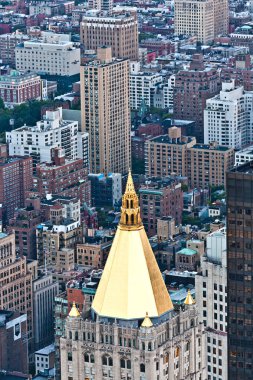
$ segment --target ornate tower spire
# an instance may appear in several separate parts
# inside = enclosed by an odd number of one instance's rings
[[[138,197],[135,191],[134,185],[130,169],[129,172],[125,192],[122,198],[121,216],[120,223],[120,229],[125,230],[132,230],[137,229],[142,226],[142,223],[140,215],[140,210]]]

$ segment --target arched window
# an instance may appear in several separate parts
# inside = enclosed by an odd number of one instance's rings
[[[133,225],[134,221],[134,214],[131,214],[131,222]]]
[[[78,332],[75,332],[75,341],[79,340],[78,339]]]
[[[191,327],[194,327],[194,319],[191,319]]]
[[[163,358],[163,363],[165,364],[169,362],[169,355],[170,354],[166,353]]]
[[[93,363],[95,362],[94,357],[94,355],[92,353],[90,356],[90,362]]]
[[[152,349],[152,345],[150,341],[148,344],[148,351],[151,351]]]
[[[145,373],[145,364],[141,363],[140,366],[140,371],[141,373]]]
[[[121,368],[125,368],[125,359],[121,359],[120,362],[120,366]]]
[[[86,362],[90,362],[90,358],[88,353],[85,353],[84,356],[84,361]]]
[[[69,339],[72,339],[72,333],[73,332],[69,331]]]
[[[113,361],[112,357],[105,355],[102,357],[102,364],[105,365],[109,366],[113,366]]]
[[[175,358],[178,357],[179,357],[180,353],[180,349],[181,348],[177,347],[175,349]]]
[[[127,369],[131,369],[131,361],[129,360],[127,360]]]

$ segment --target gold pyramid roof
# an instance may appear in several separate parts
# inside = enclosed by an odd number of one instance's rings
[[[80,315],[80,314],[76,306],[75,302],[74,301],[71,309],[69,313],[69,317],[79,317]]]
[[[153,324],[148,315],[148,313],[146,313],[146,315],[141,325],[141,327],[149,328],[153,326]]]
[[[188,289],[187,297],[186,298],[184,302],[185,305],[191,305],[195,304],[195,300],[193,298],[191,294],[190,289]]]
[[[142,319],[148,309],[151,318],[159,316],[174,308],[169,295],[142,223],[140,215],[140,211],[138,198],[134,188],[132,177],[130,171],[126,187],[126,191],[122,198],[121,217],[120,222],[96,293],[92,305],[93,310],[100,316],[129,320],[134,319]]]

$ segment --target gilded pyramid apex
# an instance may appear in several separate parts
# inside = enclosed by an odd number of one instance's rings
[[[188,289],[187,297],[186,298],[184,302],[185,305],[191,305],[195,304],[195,301],[192,296],[191,293],[190,289]]]
[[[125,192],[122,198],[121,216],[120,223],[120,228],[130,230],[137,229],[142,226],[142,222],[141,220],[140,213],[139,200],[135,190],[134,184],[131,172],[129,168],[128,178],[127,180]]]
[[[146,312],[146,315],[141,325],[141,327],[149,328],[153,326],[153,324],[148,315],[148,312]]]
[[[76,305],[75,301],[74,301],[71,309],[69,313],[69,317],[80,317],[80,313],[76,306]]]

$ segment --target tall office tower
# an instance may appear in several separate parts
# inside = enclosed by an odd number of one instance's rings
[[[229,1],[227,0],[214,0],[214,37],[215,37],[219,35],[223,35],[228,33],[229,25]]]
[[[89,133],[89,146],[90,168],[90,173],[102,173],[107,174],[111,172],[123,174],[127,172],[130,166],[130,119],[129,96],[129,81],[128,60],[113,59],[111,53],[111,48],[107,47],[98,48],[97,60],[81,67],[81,98],[82,128]]]
[[[83,17],[83,21],[81,22],[80,33],[81,42],[85,49],[90,49],[97,50],[97,48],[104,46],[111,46],[112,50],[112,56],[118,58],[138,61],[138,26],[136,13],[132,12],[131,14],[116,14],[106,17],[102,15],[94,16],[89,16],[87,15]]]
[[[140,209],[132,178],[130,173],[126,187],[126,191],[122,198],[121,219],[100,281],[90,310],[82,317],[74,304],[66,321],[65,335],[61,339],[60,347],[61,353],[61,379],[66,380],[70,377],[74,380],[101,380],[108,378],[116,380],[123,379],[139,380],[192,379],[196,380],[205,379],[205,365],[203,344],[204,338],[202,325],[198,320],[198,313],[191,295],[188,294],[184,307],[179,311],[175,311],[143,226],[140,216]]]
[[[199,143],[204,141],[204,120],[203,113],[206,106],[206,100],[219,93],[220,88],[219,81],[219,76],[217,70],[213,68],[206,68],[203,61],[203,56],[200,54],[195,54],[190,65],[189,69],[179,71],[176,75],[174,90],[174,117],[180,119],[195,121],[196,125],[194,132],[194,135]]]
[[[17,258],[15,250],[15,234],[10,234],[0,233],[0,309],[11,310],[16,310],[27,314],[27,335],[22,338],[29,340],[32,338],[33,328],[32,301],[32,275],[28,270],[26,260],[26,258]]]
[[[42,348],[54,341],[54,321],[53,317],[54,313],[54,302],[55,298],[59,291],[59,287],[58,283],[53,281],[53,274],[47,274],[33,281],[33,309],[34,331],[34,349],[37,350]]]
[[[244,87],[235,87],[235,81],[233,80],[229,82],[222,83],[222,89],[219,94],[210,99],[207,100],[204,112],[204,140],[205,144],[215,141],[221,146],[227,146],[237,149],[241,149],[252,142],[253,136],[253,130],[252,126],[253,120],[253,91],[244,91]]]
[[[175,31],[175,35],[187,35],[196,36],[197,40],[205,44],[212,42],[217,35],[222,34],[227,34],[228,30],[228,0],[175,0],[175,19],[174,17]]]
[[[251,161],[235,168],[227,173],[227,259],[228,281],[228,379],[252,380],[253,362],[252,327],[253,323],[253,305],[252,301],[253,283],[252,284],[253,270],[252,261],[253,253],[252,249],[253,231],[252,217],[253,213],[253,166]]]
[[[201,264],[201,270],[195,278],[195,284],[197,305],[200,315],[200,319],[204,324],[206,332],[207,362],[207,370],[208,380],[227,380],[227,317],[227,263],[226,240],[226,229],[223,228],[210,234],[207,238],[206,243],[207,243],[206,252],[202,257]]]

